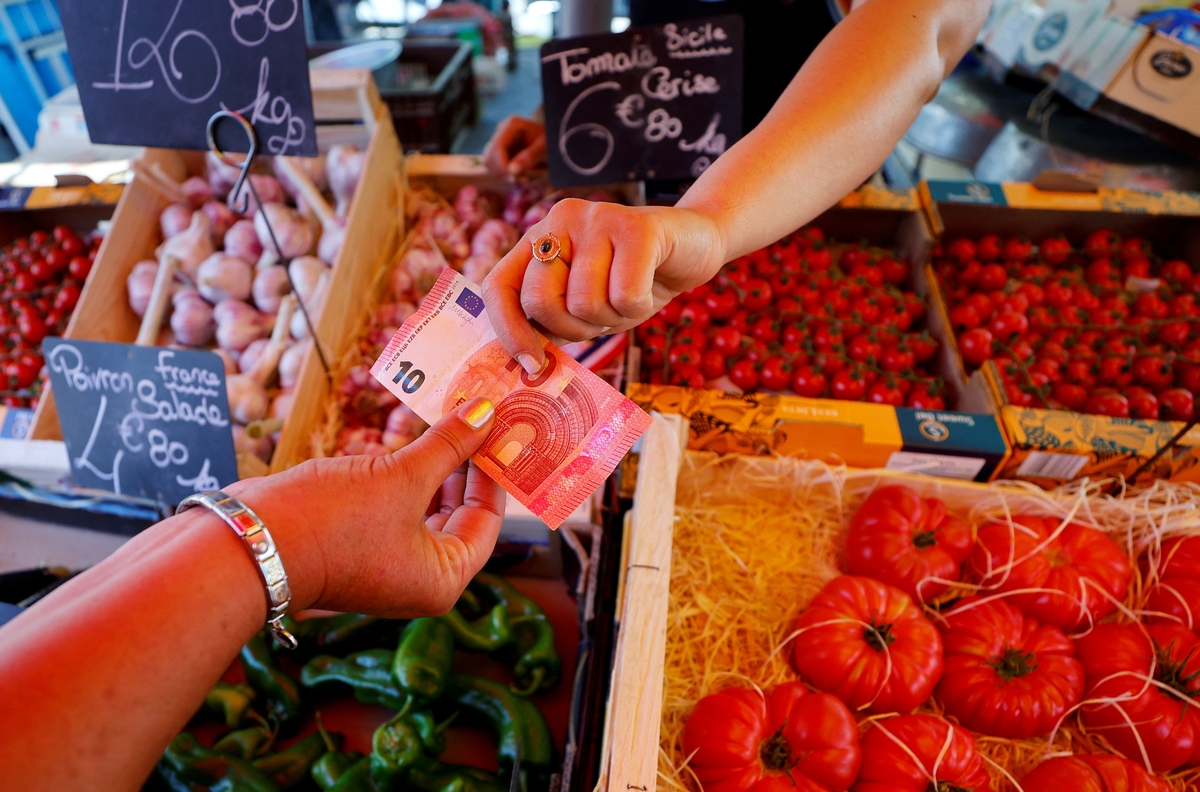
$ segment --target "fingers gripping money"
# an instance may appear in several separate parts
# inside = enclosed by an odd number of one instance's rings
[[[552,344],[545,343],[546,361],[541,371],[531,376],[501,346],[485,312],[480,288],[447,267],[417,312],[404,323],[372,368],[372,374],[424,420],[431,423],[470,399],[483,396],[497,405],[493,433],[474,458],[476,463],[530,510],[554,529],[604,481],[631,446],[648,426],[651,418],[625,397]]]

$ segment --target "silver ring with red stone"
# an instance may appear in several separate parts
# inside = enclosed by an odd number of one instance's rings
[[[546,233],[536,239],[532,243],[532,254],[534,258],[543,263],[550,263],[557,259],[569,268],[570,264],[560,256],[561,246],[557,237],[551,233]]]

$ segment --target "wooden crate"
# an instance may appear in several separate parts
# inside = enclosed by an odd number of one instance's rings
[[[692,550],[678,545],[674,536],[678,522],[676,506],[736,482],[737,496],[802,510],[820,494],[842,493],[838,514],[842,523],[867,494],[882,484],[901,483],[913,488],[923,497],[940,497],[950,510],[959,514],[993,512],[1004,506],[1016,512],[1071,518],[1105,528],[1122,546],[1136,550],[1156,536],[1196,533],[1193,501],[1184,487],[1164,482],[1120,500],[1093,498],[1097,488],[1049,492],[1017,483],[982,484],[919,476],[885,470],[834,468],[812,461],[681,451],[681,429],[677,416],[657,415],[642,440],[632,509],[626,514],[616,611],[618,626],[596,790],[619,792],[681,788],[667,781],[665,752],[660,743],[664,716],[664,663],[675,619],[670,610],[673,555]],[[821,584],[840,572],[832,564],[841,556],[841,537],[837,537],[820,567],[821,575],[804,566],[804,575],[821,577]],[[696,602],[694,610],[708,612],[717,605]],[[1140,588],[1131,581],[1131,598],[1143,595]],[[1181,775],[1172,780],[1179,789],[1189,782]]]
[[[319,146],[324,150],[337,143],[355,143],[368,151],[362,179],[349,211],[346,240],[336,262],[327,303],[318,324],[318,335],[328,356],[344,348],[348,326],[358,314],[353,304],[357,285],[379,266],[381,253],[397,235],[401,158],[395,134],[367,70],[315,70],[311,74],[315,113]],[[141,321],[128,306],[125,281],[136,262],[153,257],[160,240],[158,217],[169,202],[140,176],[134,176],[114,214],[112,227],[100,250],[92,272],[66,332],[66,338],[133,343]],[[303,435],[322,405],[328,384],[314,350],[303,363],[297,398],[275,454],[273,469],[281,469],[297,461],[295,436]],[[203,153],[148,148],[143,157],[148,164],[157,165],[178,181],[203,171]],[[48,389],[39,404],[30,438],[60,441],[61,433],[53,395]]]

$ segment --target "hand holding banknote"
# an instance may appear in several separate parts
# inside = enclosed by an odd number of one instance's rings
[[[446,267],[418,311],[404,322],[370,372],[421,418],[430,423],[476,398],[486,398],[496,405],[495,425],[472,461],[554,529],[601,485],[650,422],[649,416],[621,394],[554,345],[539,339],[545,363],[531,375],[503,348],[490,324],[480,287]]]

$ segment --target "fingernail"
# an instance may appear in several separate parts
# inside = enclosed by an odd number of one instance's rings
[[[517,355],[517,359],[520,364],[530,376],[535,376],[540,373],[544,365],[544,360],[541,364],[531,355],[527,353],[521,353]]]
[[[466,423],[476,430],[481,429],[492,417],[494,413],[494,404],[489,400],[485,398],[463,408],[461,416]]]

